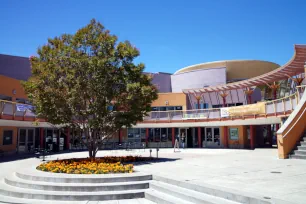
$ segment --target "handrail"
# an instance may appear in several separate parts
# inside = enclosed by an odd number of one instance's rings
[[[300,115],[299,117],[287,132],[283,137],[284,139],[292,129],[297,123],[303,115],[305,113],[306,109],[306,106],[303,111]]]
[[[305,112],[306,110],[306,108],[304,108],[303,112],[300,114],[298,118],[286,133],[286,134],[281,137],[284,138],[289,134],[289,133],[295,126],[299,121]],[[299,85],[301,86],[297,86],[295,87],[300,88],[305,87],[306,89],[306,85]]]

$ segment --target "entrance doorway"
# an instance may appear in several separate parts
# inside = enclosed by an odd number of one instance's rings
[[[25,152],[30,152],[34,149],[35,145],[35,129],[30,129],[20,128],[18,134],[18,152],[24,153]]]
[[[207,147],[211,147],[215,148],[220,147],[221,142],[220,139],[220,129],[217,127],[208,127],[206,128],[205,129],[205,136],[204,145],[202,146]]]
[[[183,147],[183,142],[184,144],[184,148],[187,148],[188,146],[188,128],[179,128],[179,141],[180,147]]]

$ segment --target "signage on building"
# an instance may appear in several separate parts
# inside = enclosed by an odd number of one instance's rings
[[[16,104],[17,111],[19,111],[23,112],[27,110],[30,110],[30,112],[33,108],[33,106],[24,104]]]
[[[230,139],[233,140],[238,140],[239,138],[238,132],[238,128],[229,128],[230,135],[229,133],[230,137]]]
[[[260,102],[258,103],[249,105],[239,106],[235,107],[221,108],[221,117],[242,116],[250,115],[265,114],[266,112],[265,108],[265,104],[264,102]]]

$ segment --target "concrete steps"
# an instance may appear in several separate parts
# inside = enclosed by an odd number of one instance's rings
[[[290,158],[297,159],[302,159],[306,160],[306,133],[303,138],[301,140],[299,144],[298,146],[297,144],[296,150],[294,150],[292,154],[291,153]]]
[[[108,183],[59,183],[53,182],[37,181],[25,180],[20,178],[15,175],[17,174],[12,174],[4,179],[4,182],[8,185],[21,188],[41,190],[48,191],[78,191],[85,192],[108,191],[117,191],[126,190],[145,189],[149,188],[149,180],[141,181],[120,182]]]
[[[182,200],[182,203],[206,204],[237,204],[237,202],[232,201],[219,197],[199,192],[185,188],[159,181],[151,181],[150,184],[150,189],[152,189],[161,193],[166,194],[173,197],[173,198],[167,200],[170,204],[174,198],[178,199]],[[147,191],[145,195],[150,201],[150,195],[148,198],[147,195]],[[152,198],[152,201],[156,202],[156,200]],[[166,200],[164,196],[162,197],[165,201]]]
[[[35,175],[31,172],[24,173],[16,172],[16,176],[21,179],[33,181],[42,181],[46,182],[63,183],[109,183],[120,182],[141,181],[152,180],[152,175],[143,174],[139,173],[125,174],[112,174],[98,175],[66,174],[55,173],[43,172],[39,172],[39,174],[35,174]]]
[[[30,199],[14,198],[5,196],[1,196],[0,194],[0,204],[45,204],[90,204],[136,204],[134,203],[141,204],[156,204],[156,203],[151,201],[144,198],[132,199],[119,200],[113,201],[115,200],[107,201],[59,201],[53,202],[55,201],[39,200]]]
[[[164,203],[172,203],[171,199],[174,198],[182,200],[187,202],[194,203],[215,203],[219,204],[250,203],[263,204],[276,203],[280,204],[284,203],[283,201],[274,199],[275,198],[264,197],[255,193],[250,193],[231,189],[218,186],[214,186],[207,184],[203,184],[199,185],[186,181],[175,180],[170,178],[154,175],[153,177],[153,181],[150,182],[150,186],[149,190],[155,190],[155,192],[163,193],[160,195],[166,194],[171,198]],[[150,191],[146,191],[144,197],[155,202],[159,200],[156,200],[158,195],[155,196],[150,194]],[[160,197],[161,201],[166,199],[164,197]]]
[[[192,202],[189,202],[185,200],[180,199],[165,193],[155,190],[149,190],[145,192],[145,198],[155,203],[162,204],[192,204]]]
[[[32,203],[41,200],[52,203],[59,203],[68,201],[74,203],[85,201],[109,201],[114,200],[137,199],[144,198],[144,193],[149,187],[149,183],[152,179],[152,175],[138,173],[109,175],[80,175],[58,174],[38,171],[32,169],[31,171],[19,172],[15,172],[1,180],[0,181],[0,202],[6,202],[8,197],[11,203],[15,199],[17,203]]]

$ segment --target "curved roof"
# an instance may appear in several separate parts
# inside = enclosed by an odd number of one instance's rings
[[[243,88],[255,86],[271,83],[275,81],[280,81],[304,72],[304,67],[306,60],[306,45],[295,45],[295,51],[293,56],[289,62],[282,66],[274,70],[269,72],[249,79],[227,84],[219,85],[205,88],[193,89],[186,89],[182,91],[186,93],[191,92],[206,92],[225,91],[227,90]]]
[[[206,69],[226,68],[226,77],[227,81],[247,79],[261,75],[277,69],[277,68],[281,66],[277,64],[272,62],[257,60],[226,60],[222,61],[218,61],[199,64],[194,65],[183,68],[174,73],[174,75],[187,73],[189,72],[201,70]]]

